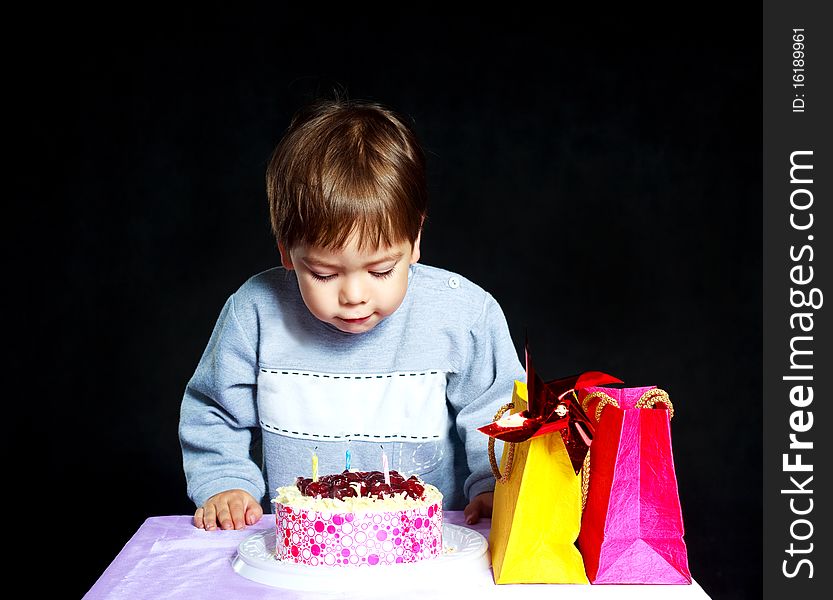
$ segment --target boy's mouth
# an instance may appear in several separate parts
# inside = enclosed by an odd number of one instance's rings
[[[364,322],[369,319],[371,315],[369,315],[364,317],[355,319],[351,319],[341,318],[339,316],[339,319],[347,323],[354,324],[360,324]]]

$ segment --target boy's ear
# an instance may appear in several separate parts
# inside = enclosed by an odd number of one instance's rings
[[[421,228],[415,240],[413,245],[411,258],[410,260],[410,264],[414,264],[418,262],[420,258],[420,254]]]
[[[288,270],[293,270],[294,268],[291,258],[290,253],[286,249],[282,242],[278,242],[278,247],[280,254],[281,258],[281,262],[284,268]]]

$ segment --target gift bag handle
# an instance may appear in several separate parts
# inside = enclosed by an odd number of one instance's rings
[[[655,404],[664,404],[669,413],[669,419],[674,417],[674,408],[666,391],[657,388],[646,391],[635,404],[635,408],[639,409],[648,408],[655,408]]]
[[[497,482],[502,483],[508,482],[514,459],[515,444],[510,442],[506,442],[508,445],[506,467],[505,473],[501,474],[495,454],[495,438],[490,436],[488,439],[488,453],[493,474]],[[506,411],[515,407],[514,403],[507,403],[500,408],[495,415],[493,421],[500,419]]]
[[[596,407],[595,414],[594,416],[597,423],[600,421],[602,411],[606,405],[612,405],[619,408],[619,404],[614,398],[603,392],[594,392],[587,395],[582,402],[582,407],[586,412],[588,409],[590,401],[596,398],[600,399]]]
[[[655,408],[657,404],[662,404],[669,411],[669,419],[673,418],[674,412],[673,405],[666,391],[658,388],[654,388],[645,392],[634,405],[635,409],[650,409]],[[614,398],[603,392],[594,392],[587,395],[582,402],[582,406],[586,412],[592,399],[600,398],[595,410],[595,419],[597,423],[600,422],[602,412],[605,406],[612,405],[619,409],[619,404]],[[582,468],[582,510],[584,510],[589,489],[590,473],[590,454],[589,450],[585,456]]]
[[[655,408],[657,404],[663,404],[665,408],[669,411],[669,418],[673,418],[674,414],[674,407],[666,391],[658,388],[654,388],[644,393],[635,404],[634,408],[639,409],[646,409]],[[582,402],[582,407],[585,411],[589,408],[590,401],[596,398],[600,399],[596,406],[595,415],[595,421],[600,422],[602,412],[605,406],[609,404],[619,408],[618,402],[614,398],[603,392],[594,392],[587,395]]]

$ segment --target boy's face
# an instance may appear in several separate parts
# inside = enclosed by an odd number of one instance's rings
[[[362,333],[370,330],[400,306],[407,290],[409,266],[420,260],[419,235],[413,245],[407,240],[398,244],[359,251],[355,239],[351,236],[344,248],[336,251],[310,246],[299,246],[288,250],[280,243],[279,247],[283,266],[296,272],[301,294],[307,307],[316,318],[330,324],[347,333]]]

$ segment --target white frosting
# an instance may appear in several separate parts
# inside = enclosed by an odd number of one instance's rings
[[[277,488],[277,496],[271,502],[294,508],[341,513],[347,512],[356,513],[400,511],[417,508],[436,503],[442,505],[442,494],[435,486],[423,483],[424,489],[423,499],[412,499],[404,491],[387,498],[381,499],[366,497],[348,497],[344,499],[324,498],[318,498],[302,495],[299,489],[294,485]]]

